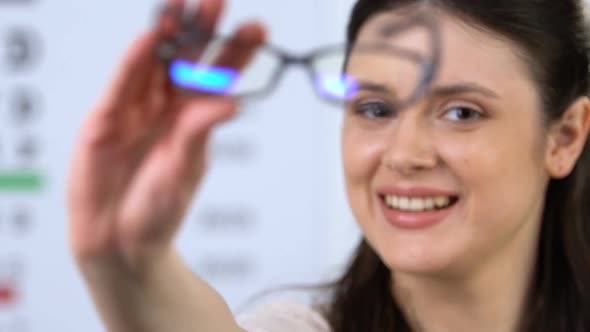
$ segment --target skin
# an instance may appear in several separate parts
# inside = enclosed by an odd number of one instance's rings
[[[522,310],[535,261],[545,190],[550,179],[565,177],[572,171],[587,139],[590,122],[590,104],[586,96],[577,99],[558,122],[546,127],[541,124],[542,109],[537,86],[521,56],[522,52],[517,45],[493,33],[471,27],[455,17],[432,10],[442,25],[443,49],[441,69],[431,89],[423,99],[406,109],[389,112],[386,103],[412,90],[409,80],[394,81],[394,77],[413,77],[411,67],[391,60],[389,67],[352,55],[348,71],[356,77],[387,86],[389,92],[361,91],[347,107],[342,129],[342,153],[348,199],[359,226],[370,244],[392,272],[392,294],[416,329],[422,331],[472,331],[475,325],[478,331],[515,331]],[[454,212],[442,222],[426,228],[410,230],[393,226],[386,222],[375,190],[384,185],[411,187],[419,186],[448,190],[456,193],[460,199]],[[394,13],[382,13],[370,19],[361,29],[357,42],[371,42],[379,39],[380,26],[400,18]],[[415,30],[387,42],[424,53],[424,34]],[[440,93],[440,88],[466,83],[470,87],[461,92]]]

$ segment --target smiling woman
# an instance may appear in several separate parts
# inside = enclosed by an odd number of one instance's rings
[[[361,0],[356,3],[349,28],[349,42],[354,43],[375,39],[380,26],[415,11],[425,11],[440,18],[443,41],[441,69],[428,94],[418,103],[402,110],[393,107],[397,92],[407,89],[403,67],[356,61],[352,52],[348,69],[377,89],[364,89],[347,107],[342,134],[342,149],[349,203],[365,237],[344,276],[333,285],[335,298],[326,312],[334,331],[586,331],[590,329],[590,203],[590,171],[588,137],[590,106],[588,99],[588,33],[581,1],[566,1],[375,1]],[[395,42],[409,49],[420,49],[424,43],[419,35],[411,34]]]
[[[358,0],[352,13],[345,56],[344,75],[336,75],[336,96],[347,96],[342,134],[342,154],[348,201],[364,236],[342,277],[320,289],[330,295],[311,307],[290,302],[276,302],[236,320],[219,294],[191,271],[174,250],[173,239],[205,170],[207,140],[212,127],[236,114],[236,100],[226,95],[196,94],[189,97],[172,89],[168,71],[153,55],[158,41],[172,37],[180,27],[166,16],[132,48],[112,86],[87,119],[75,152],[69,196],[71,246],[109,331],[181,331],[320,332],[448,331],[509,332],[590,332],[590,164],[589,36],[581,0]],[[215,92],[230,85],[235,78],[216,69],[234,66],[236,76],[254,55],[249,47],[235,53],[233,41],[221,48],[223,66],[213,67],[221,61],[214,57],[209,68],[186,63],[172,71],[174,81]],[[424,58],[430,38],[421,29],[410,29],[389,39],[387,27],[416,13],[436,20],[443,41],[437,75],[425,75],[413,59]],[[186,23],[212,32],[222,9],[222,0],[203,0]],[[264,28],[251,22],[239,28],[232,40],[254,47],[264,44]],[[394,58],[377,53],[360,52],[360,45],[376,45],[408,56]],[[173,12],[184,12],[183,0],[169,0]],[[194,62],[201,58],[200,44],[189,58]],[[342,84],[338,77],[354,77],[354,84]]]

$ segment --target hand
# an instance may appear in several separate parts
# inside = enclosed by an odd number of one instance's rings
[[[228,97],[181,94],[171,86],[165,66],[155,55],[156,43],[163,38],[172,36],[180,27],[170,16],[163,15],[152,30],[141,36],[128,51],[107,91],[85,119],[74,151],[68,186],[68,199],[70,240],[73,252],[79,262],[113,262],[133,271],[139,271],[162,254],[167,252],[198,186],[205,172],[207,142],[211,129],[235,115],[238,102]],[[222,11],[223,0],[202,0],[193,15],[200,25],[213,31]],[[233,50],[222,53],[215,64],[241,69],[247,64],[252,54],[252,49]],[[255,23],[248,23],[239,27],[234,36],[238,40],[256,45],[263,43],[265,36],[264,27]],[[184,10],[184,0],[169,0],[166,7],[173,10]]]

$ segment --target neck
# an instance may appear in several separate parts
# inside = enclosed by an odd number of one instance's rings
[[[536,261],[538,236],[525,242],[517,238],[512,241],[512,248],[506,248],[476,268],[459,276],[430,276],[400,273],[396,272],[392,274],[392,287],[393,295],[413,329],[418,332],[510,332],[517,331],[527,301]]]

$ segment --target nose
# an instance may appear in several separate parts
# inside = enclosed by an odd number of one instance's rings
[[[436,167],[438,162],[437,156],[435,152],[433,139],[423,118],[419,114],[411,114],[415,112],[407,112],[403,115],[400,115],[396,124],[391,127],[391,132],[388,136],[387,145],[382,156],[382,164],[388,169],[403,175],[409,175]]]

